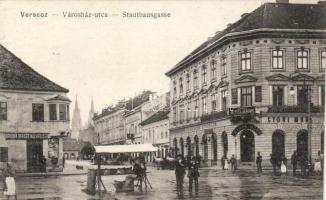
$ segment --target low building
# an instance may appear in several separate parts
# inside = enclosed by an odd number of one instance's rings
[[[158,147],[158,151],[154,154],[150,153],[145,159],[147,160],[145,161],[153,161],[153,157],[164,158],[168,157],[169,155],[169,117],[168,119],[169,112],[169,108],[165,108],[158,111],[148,118],[140,123],[142,132],[142,143],[150,143],[157,147]]]
[[[63,147],[62,142],[62,137],[69,131],[69,109],[70,101],[67,97],[68,90],[51,81],[35,71],[0,44],[0,130],[1,152],[0,162],[13,162],[17,171],[24,172],[39,172],[44,170],[44,165],[42,161],[44,156],[46,160],[46,170],[62,170]]]
[[[76,139],[69,137],[65,137],[63,140],[63,154],[65,159],[73,160],[80,159],[81,159],[81,150],[84,144],[84,142],[78,141]]]

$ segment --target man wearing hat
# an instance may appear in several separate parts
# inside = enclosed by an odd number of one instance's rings
[[[183,197],[183,183],[185,172],[185,163],[184,159],[182,155],[177,155],[176,160],[175,166],[175,170],[177,186],[177,191],[178,197]]]

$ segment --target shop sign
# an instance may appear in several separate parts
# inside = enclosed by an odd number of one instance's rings
[[[12,139],[13,140],[21,140],[38,139],[48,139],[48,133],[6,133],[5,136],[6,139],[8,140]]]

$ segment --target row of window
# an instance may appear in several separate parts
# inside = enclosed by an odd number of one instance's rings
[[[63,121],[69,120],[69,105],[67,104],[49,104],[49,120],[54,121],[58,120]],[[35,104],[32,104],[32,121],[44,121],[44,104],[37,103],[33,103]],[[0,102],[0,120],[7,120],[7,102]]]
[[[296,66],[297,70],[301,70],[308,71],[309,69],[309,50],[302,48],[296,51]],[[284,58],[285,52],[284,54],[284,49],[277,48],[272,51],[272,70],[285,70]],[[253,70],[252,65],[252,52],[246,50],[240,54],[240,73],[250,72]],[[215,80],[217,76],[217,71],[216,62],[217,61],[213,60],[210,65],[211,73],[211,80]],[[326,51],[320,51],[320,61],[321,69],[325,71],[326,65]],[[207,66],[203,65],[201,69],[202,75],[201,81],[203,85],[207,84]],[[226,56],[222,54],[221,61],[221,72],[222,76],[226,76]],[[199,85],[198,80],[198,71],[194,69],[193,76],[193,89],[197,89]],[[183,95],[184,91],[183,79],[182,76],[179,80],[179,91],[180,95]],[[190,90],[190,75],[189,72],[186,76],[186,90]],[[173,81],[173,87],[174,97],[176,97],[177,87],[176,81]]]
[[[151,141],[155,139],[162,139],[170,137],[168,136],[168,132],[166,127],[164,132],[162,127],[159,129],[161,130],[160,133],[157,133],[154,128],[150,129],[148,129],[148,132],[144,134],[143,139],[145,141]]]
[[[240,99],[240,107],[249,107],[253,106],[253,101],[258,102],[262,102],[262,86],[250,86],[246,87],[235,88],[231,89],[231,104],[238,104]],[[192,103],[190,99],[185,104],[178,107],[179,119],[180,123],[193,117],[195,120],[199,115],[199,98],[196,98]],[[272,96],[272,102],[271,102],[273,106],[282,106],[286,104],[285,99],[285,85],[273,85],[271,94]],[[302,86],[298,85],[300,86],[296,86],[297,90],[296,101],[297,99],[297,105],[301,107],[307,105],[308,99],[308,86]],[[221,106],[220,110],[224,112],[227,108],[227,91],[221,91]],[[212,112],[218,111],[217,104],[217,94],[211,94],[211,108]],[[201,103],[201,110],[203,115],[208,114],[207,101],[207,96],[203,96]],[[320,101],[321,105],[325,105],[325,86],[321,84],[320,89]],[[177,107],[175,106],[171,109],[173,109],[173,121],[176,122],[177,120]],[[240,98],[237,97],[240,93]],[[252,94],[254,89],[254,95]],[[191,106],[193,109],[192,111]]]

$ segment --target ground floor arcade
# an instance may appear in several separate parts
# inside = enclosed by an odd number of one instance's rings
[[[312,116],[311,137],[308,133],[307,121],[305,117],[295,116],[267,116],[261,117],[259,121],[254,123],[249,122],[245,123],[241,122],[236,124],[231,123],[228,119],[198,124],[170,130],[171,138],[170,142],[173,155],[180,154],[186,156],[200,155],[204,163],[208,165],[213,165],[225,155],[229,158],[234,155],[240,164],[254,162],[258,152],[260,152],[263,158],[263,165],[270,165],[270,154],[285,155],[289,160],[294,151],[297,151],[298,155],[303,155],[307,156],[311,151],[312,162],[317,157],[320,150],[323,154],[324,128],[324,116]],[[308,144],[311,140],[311,145]]]

